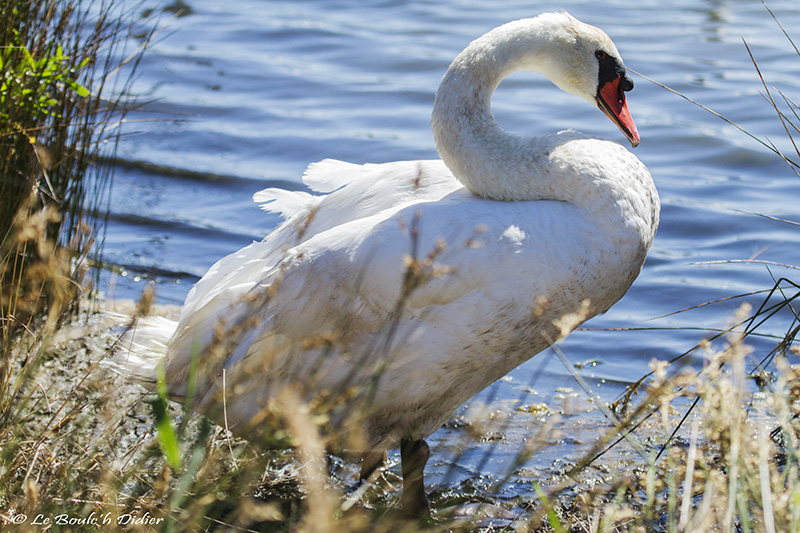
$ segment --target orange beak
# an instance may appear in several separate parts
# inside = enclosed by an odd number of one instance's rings
[[[603,111],[620,129],[633,146],[636,147],[640,141],[639,135],[628,108],[624,91],[620,87],[620,79],[622,78],[618,77],[598,88],[596,99],[599,109]]]

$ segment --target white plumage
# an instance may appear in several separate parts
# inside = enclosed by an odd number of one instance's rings
[[[509,23],[474,41],[451,65],[437,94],[432,124],[441,160],[359,165],[329,160],[310,165],[303,178],[311,193],[269,189],[254,195],[264,209],[281,214],[287,220],[268,237],[218,261],[191,291],[177,323],[142,323],[149,352],[162,344],[168,390],[178,399],[186,394],[188,375],[197,375],[196,406],[218,420],[222,417],[223,369],[227,388],[224,392],[228,427],[245,434],[257,433],[259,416],[283,387],[297,387],[310,394],[329,390],[341,395],[347,386],[357,385],[368,409],[360,412],[369,450],[381,451],[402,443],[418,443],[447,420],[459,405],[566,333],[554,323],[566,315],[576,316],[570,327],[608,309],[623,296],[640,271],[658,224],[659,200],[648,170],[636,157],[620,145],[569,131],[530,139],[502,132],[491,115],[491,94],[504,76],[521,69],[542,71],[561,88],[599,105],[635,145],[639,141],[622,92],[633,88],[615,46],[603,32],[560,12]],[[405,470],[408,507],[424,507],[421,470],[427,455],[406,446],[404,464],[422,453],[421,464]]]

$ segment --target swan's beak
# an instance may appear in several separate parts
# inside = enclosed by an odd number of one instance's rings
[[[596,99],[598,107],[616,124],[634,147],[639,144],[640,138],[636,127],[630,114],[627,104],[625,94],[620,85],[622,78],[623,77],[619,76],[613,80],[606,83],[598,88]],[[632,89],[632,82],[629,84]],[[624,84],[623,87],[629,86]]]

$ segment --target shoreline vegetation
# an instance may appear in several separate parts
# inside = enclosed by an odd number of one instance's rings
[[[237,438],[154,391],[148,394],[139,384],[125,382],[110,366],[118,337],[134,315],[176,313],[178,309],[152,305],[152,294],[147,292],[139,303],[101,302],[86,287],[85,278],[104,228],[100,214],[108,196],[109,154],[119,137],[119,121],[134,102],[127,90],[149,36],[140,38],[141,48],[132,53],[123,49],[139,14],[110,2],[99,7],[77,0],[5,2],[0,10],[4,46],[0,50],[0,159],[3,165],[0,186],[0,321],[0,528],[24,531],[201,531],[662,531],[798,531],[800,523],[800,366],[792,363],[800,351],[793,344],[800,320],[796,318],[769,354],[753,352],[747,341],[766,320],[789,314],[800,287],[791,280],[779,279],[755,311],[744,304],[724,332],[702,341],[691,353],[706,361],[702,369],[684,367],[681,360],[656,363],[627,396],[605,410],[607,418],[590,431],[594,437],[574,458],[561,461],[544,475],[522,468],[533,454],[554,445],[560,431],[569,433],[568,415],[584,407],[565,400],[544,406],[525,398],[509,409],[484,406],[490,416],[459,415],[446,426],[453,435],[453,468],[464,450],[479,442],[488,449],[503,442],[505,429],[516,423],[532,426],[529,438],[504,471],[431,487],[432,518],[420,523],[406,522],[395,512],[400,482],[393,464],[365,485],[357,486],[355,465],[327,453],[322,419],[300,401],[290,413],[277,416],[271,439],[288,445],[267,449]],[[790,136],[800,131],[798,105],[765,82],[768,99]],[[503,486],[510,482],[530,485],[530,500],[503,497]],[[793,168],[800,157],[778,154]]]
[[[98,254],[105,222],[94,214],[106,212],[112,167],[108,157],[113,155],[126,111],[136,104],[129,100],[128,90],[141,54],[123,49],[130,38],[132,13],[126,13],[119,2],[108,2],[99,7],[78,0],[36,1],[9,0],[0,7],[2,37],[0,95],[0,173],[0,262],[0,342],[5,350],[19,329],[29,329],[36,318],[47,312],[54,318],[74,307],[91,259]]]

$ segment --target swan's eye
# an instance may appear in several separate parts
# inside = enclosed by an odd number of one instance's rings
[[[605,51],[601,50],[597,50],[595,53],[597,59],[601,61],[604,61],[607,57],[607,55]]]

